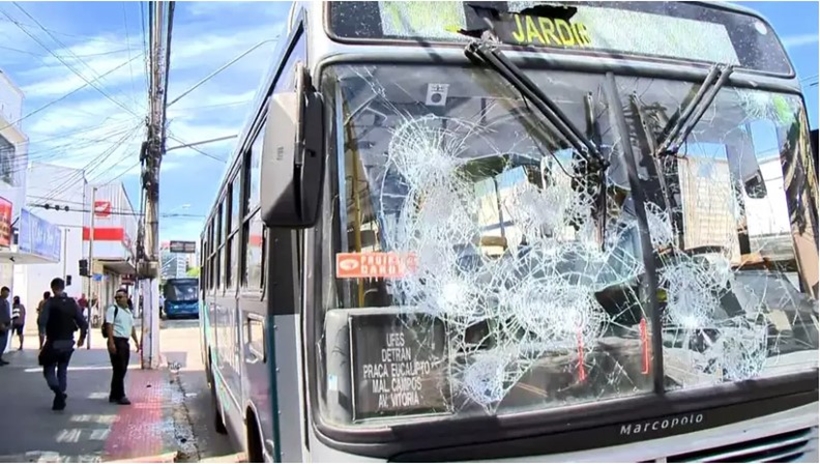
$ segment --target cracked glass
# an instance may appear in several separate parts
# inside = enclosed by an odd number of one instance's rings
[[[652,393],[654,376],[658,374],[665,389],[689,389],[817,368],[816,242],[809,179],[808,131],[800,97],[724,87],[676,155],[652,153],[666,128],[699,87],[697,83],[618,77],[616,81],[629,128],[629,140],[621,140],[614,126],[602,75],[552,71],[525,71],[611,163],[604,174],[587,168],[582,156],[495,72],[477,67],[384,65],[335,65],[324,72],[323,89],[336,130],[332,144],[338,178],[332,194],[333,221],[324,225],[324,331],[319,342],[322,412],[331,423],[389,424],[396,421],[425,420],[422,412],[404,418],[385,400],[383,411],[362,420],[354,411],[361,392],[390,391],[373,369],[358,369],[348,339],[355,331],[339,321],[352,314],[404,313],[406,328],[429,345],[431,319],[443,324],[443,348],[424,373],[424,388],[437,390],[444,406],[428,409],[431,415],[503,415]],[[385,278],[347,278],[329,255],[379,253],[410,258],[404,270]],[[622,146],[632,144],[646,205],[633,202]],[[643,257],[636,207],[645,207],[654,256]],[[644,263],[650,258],[655,263],[659,312],[653,315]],[[662,337],[664,371],[655,374],[652,338]]]

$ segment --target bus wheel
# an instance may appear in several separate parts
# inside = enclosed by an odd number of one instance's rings
[[[246,444],[247,454],[247,462],[256,463],[264,462],[264,458],[262,450],[262,440],[260,436],[259,427],[255,416],[249,408],[247,415],[246,426],[247,446]]]
[[[212,381],[210,388],[211,390],[212,406],[214,417],[214,429],[218,434],[227,435],[228,431],[223,419],[216,391],[215,381]]]

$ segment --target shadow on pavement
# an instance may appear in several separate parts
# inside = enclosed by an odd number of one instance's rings
[[[53,395],[47,386],[37,361],[37,349],[29,349],[7,353],[3,357],[11,363],[0,368],[0,383],[3,387],[4,403],[0,410],[7,420],[0,421],[0,462],[98,462],[102,460],[123,459],[160,454],[164,451],[176,451],[173,417],[171,400],[176,386],[171,384],[168,371],[164,369],[144,371],[139,368],[139,357],[134,351],[126,380],[127,393],[133,404],[129,406],[110,405],[108,398],[111,371],[107,352],[102,349],[87,350],[83,348],[74,351],[68,373],[67,408],[63,411],[51,411]]]

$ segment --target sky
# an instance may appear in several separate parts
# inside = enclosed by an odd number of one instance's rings
[[[147,112],[147,84],[144,55],[147,39],[141,22],[148,17],[144,2],[20,2],[21,9],[9,2],[0,2],[0,68],[25,92],[24,115],[58,99],[92,79],[106,74],[92,86],[76,92],[23,120],[23,129],[30,138],[29,155],[31,160],[87,169],[88,180],[95,183],[122,181],[136,209],[139,201],[138,152],[144,136],[144,119]],[[230,60],[263,41],[268,41],[168,109],[170,146],[238,134],[250,111],[250,102],[271,62],[273,51],[289,12],[290,2],[177,2],[172,42],[169,101]],[[160,189],[161,240],[197,240],[235,142],[231,140],[198,147],[202,152],[190,149],[171,150],[162,161]],[[784,42],[801,78],[807,85],[818,81],[818,2],[740,2],[764,14]],[[807,87],[807,102],[812,128],[818,125],[818,86]]]

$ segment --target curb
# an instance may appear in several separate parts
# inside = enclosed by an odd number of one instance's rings
[[[248,462],[244,453],[241,452],[231,455],[212,457],[200,460],[199,463],[243,463]]]
[[[104,461],[102,462],[111,463],[171,463],[175,462],[178,452],[172,452],[156,455],[143,457],[127,459]]]

